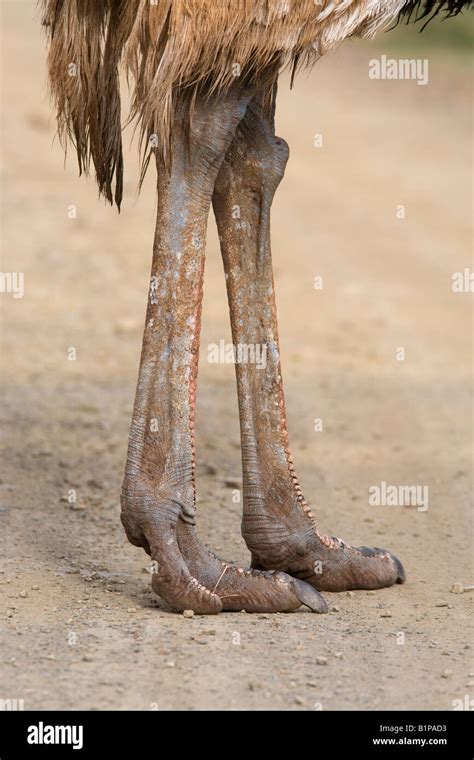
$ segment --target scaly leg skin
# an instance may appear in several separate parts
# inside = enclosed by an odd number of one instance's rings
[[[173,157],[170,172],[163,165],[158,167],[158,206],[151,279],[138,383],[123,486],[121,519],[129,540],[149,553],[153,561],[152,588],[176,611],[191,609],[197,613],[216,613],[222,610],[289,611],[305,604],[315,611],[326,611],[326,605],[319,593],[308,584],[284,574],[232,568],[219,560],[200,544],[195,534],[194,439],[194,411],[199,343],[206,226],[216,176],[239,121],[244,115],[249,96],[233,94],[225,101],[216,102],[209,98],[204,103],[196,102],[191,132],[184,131],[182,114],[178,113],[173,129]]]
[[[219,173],[213,197],[213,205],[218,227],[226,276],[234,345],[266,346],[266,368],[260,368],[254,363],[236,363],[239,403],[243,470],[243,510],[242,533],[252,555],[252,567],[282,570],[311,584],[318,590],[376,589],[405,581],[404,570],[399,560],[389,552],[379,548],[351,547],[341,540],[322,535],[317,530],[313,513],[304,498],[294,469],[289,447],[280,364],[276,312],[270,248],[270,208],[275,191],[283,175],[288,157],[288,146],[275,136],[273,119],[264,118],[259,101],[254,101],[249,106]]]

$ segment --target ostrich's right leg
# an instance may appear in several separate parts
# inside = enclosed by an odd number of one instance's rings
[[[339,539],[321,535],[317,529],[312,511],[304,499],[295,472],[289,448],[279,353],[277,324],[270,245],[270,209],[274,193],[283,175],[288,156],[288,149],[284,141],[275,136],[273,119],[264,117],[258,100],[249,105],[219,173],[213,198],[213,204],[219,232],[226,276],[234,344],[266,348],[266,366],[259,366],[254,362],[236,363],[240,418],[243,473],[243,511],[242,532],[253,559],[253,567],[280,569],[306,580],[319,590],[372,589],[403,581],[404,571],[398,559],[388,551],[363,547],[351,547]]]
[[[158,166],[158,207],[151,280],[139,376],[122,495],[122,521],[130,542],[147,550],[153,561],[153,589],[176,610],[191,609],[200,613],[215,613],[221,610],[286,611],[306,604],[316,611],[326,611],[325,602],[314,588],[285,574],[236,569],[220,561],[200,544],[195,533],[194,448],[194,415],[206,229],[214,183],[223,158],[249,99],[235,94],[220,102],[209,99],[196,103],[190,135],[186,133],[179,114],[173,126],[173,157],[170,175],[165,167]]]

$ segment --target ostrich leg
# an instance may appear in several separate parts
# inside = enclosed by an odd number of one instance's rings
[[[254,363],[236,363],[240,418],[243,472],[243,535],[252,555],[252,567],[283,570],[310,583],[318,590],[373,589],[404,581],[404,570],[398,559],[385,550],[351,547],[339,539],[321,535],[317,530],[313,514],[304,498],[295,473],[289,449],[280,364],[276,313],[270,247],[270,207],[274,193],[283,175],[288,156],[287,144],[275,136],[273,120],[263,118],[259,102],[254,100],[249,106],[219,173],[213,198],[213,205],[219,232],[226,276],[234,345],[266,346],[266,368],[260,368]]]
[[[158,165],[158,206],[151,279],[142,352],[122,496],[122,521],[129,540],[148,551],[153,561],[152,587],[176,610],[192,609],[200,613],[215,613],[223,610],[274,611],[295,609],[303,603],[317,611],[326,611],[325,602],[315,589],[302,581],[278,572],[271,573],[233,568],[220,561],[199,543],[195,533],[194,452],[194,410],[198,356],[206,227],[216,175],[249,99],[232,94],[227,100],[196,102],[191,130],[185,131],[183,114],[178,113],[173,126],[173,156],[170,174],[164,166]]]

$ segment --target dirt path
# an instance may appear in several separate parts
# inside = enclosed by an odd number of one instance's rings
[[[122,215],[96,201],[94,185],[78,179],[72,156],[64,172],[45,95],[43,43],[34,16],[34,3],[3,1],[2,184],[3,270],[25,272],[25,298],[2,294],[3,470],[0,486],[3,560],[0,574],[1,698],[24,698],[25,708],[451,709],[453,700],[473,692],[472,633],[468,625],[474,594],[450,594],[453,582],[471,583],[469,497],[471,493],[469,395],[471,373],[470,296],[451,292],[451,274],[469,266],[470,130],[469,78],[460,61],[430,56],[430,83],[369,81],[366,61],[379,49],[357,42],[325,61],[290,93],[286,82],[281,88],[278,116],[279,132],[290,142],[292,157],[275,205],[273,235],[284,374],[294,458],[308,499],[314,503],[322,529],[356,543],[387,546],[404,559],[409,583],[379,592],[327,595],[332,609],[327,616],[224,614],[216,618],[187,619],[170,614],[150,590],[146,555],[127,544],[119,522],[119,494],[139,355],[154,222],[154,179],[150,174],[140,200],[135,200],[136,152],[128,157],[126,196]],[[206,542],[228,560],[249,561],[239,532],[240,510],[226,481],[240,480],[237,408],[232,367],[208,364],[206,345],[230,338],[221,263],[212,222],[206,278],[198,422],[199,531]],[[429,509],[369,505],[368,487],[381,483],[429,486]],[[74,509],[66,499],[71,488],[78,493]],[[313,147],[314,134],[323,134],[323,148]],[[313,289],[314,276],[323,276],[323,290]],[[315,418],[323,418],[323,432],[313,432]],[[405,205],[405,220],[395,216],[399,204]],[[68,361],[68,348],[75,347],[78,360]],[[405,349],[405,362],[395,359],[398,347]],[[77,219],[67,218],[71,204],[77,208]]]

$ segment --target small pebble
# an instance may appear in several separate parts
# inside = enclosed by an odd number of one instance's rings
[[[304,705],[305,703],[304,699],[299,696],[296,696],[294,700],[295,703],[299,705]]]
[[[193,618],[194,616],[194,611],[190,609],[187,609],[182,612],[184,618]]]
[[[26,591],[23,591],[19,592],[19,597],[23,598],[27,598],[27,596],[28,596]]]
[[[324,656],[320,656],[316,657],[316,664],[319,665],[327,665],[328,661],[328,658]]]
[[[441,677],[446,679],[451,677],[453,675],[453,671],[449,669],[445,669],[441,674]]]
[[[451,592],[454,593],[459,594],[464,592],[463,584],[459,582],[457,582],[452,585]]]
[[[241,481],[235,478],[228,478],[224,480],[224,485],[229,488],[236,489],[240,489],[241,487]]]
[[[392,613],[389,611],[385,611],[380,613],[380,617],[385,618],[390,618],[392,617]]]
[[[254,691],[260,688],[261,688],[261,684],[257,682],[249,682],[248,684],[248,688],[250,691]]]

